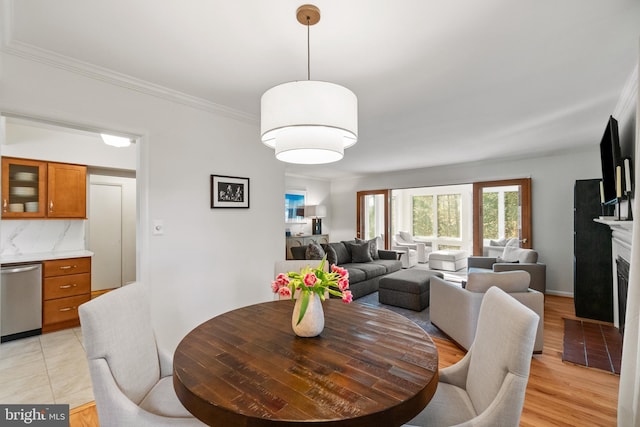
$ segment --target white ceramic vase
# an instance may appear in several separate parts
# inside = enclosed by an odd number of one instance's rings
[[[300,337],[314,337],[319,335],[324,329],[324,316],[322,304],[319,295],[314,293],[310,295],[306,311],[300,323],[298,324],[298,320],[301,306],[302,298],[299,296],[296,300],[293,311],[292,318],[292,327],[296,335]]]

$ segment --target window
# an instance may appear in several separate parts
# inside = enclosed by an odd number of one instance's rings
[[[433,223],[433,196],[413,196],[412,201],[412,208],[413,234],[419,236],[434,236]]]
[[[482,225],[484,239],[488,239],[515,238],[519,237],[520,227],[520,221],[519,192],[517,188],[511,187],[492,187],[483,189],[482,197],[484,221]]]
[[[437,211],[438,237],[454,238],[458,239],[461,238],[461,194],[444,194],[437,196]]]
[[[522,178],[496,181],[478,182],[473,183],[473,255],[483,255],[485,251],[485,246],[490,245],[490,239],[511,238],[518,238],[522,248],[531,248],[531,178]]]
[[[470,251],[472,244],[471,225],[471,206],[472,186],[467,184],[430,187],[420,187],[396,190],[392,190],[392,236],[401,231],[407,231],[417,237],[431,242],[433,250],[444,249],[461,249]]]

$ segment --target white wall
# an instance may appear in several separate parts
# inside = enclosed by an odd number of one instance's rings
[[[601,177],[598,141],[593,141],[593,149],[577,150],[543,157],[482,162],[375,175],[354,179],[335,180],[331,187],[331,202],[333,209],[332,240],[350,239],[354,235],[356,226],[356,192],[364,190],[471,183],[475,181],[482,181],[532,177],[532,209],[533,247],[540,253],[540,262],[547,263],[547,292],[565,295],[573,295],[573,189],[575,180]]]
[[[275,260],[280,259],[284,245],[284,225],[282,221],[282,203],[284,191],[284,166],[274,158],[274,153],[260,143],[258,123],[238,120],[156,97],[40,63],[3,53],[0,59],[0,110],[142,136],[138,145],[138,239],[139,277],[150,285],[152,307],[159,340],[162,346],[173,348],[185,333],[199,323],[213,316],[237,307],[272,299],[270,288]],[[210,209],[209,174],[249,177],[251,181],[250,209]],[[164,220],[165,232],[164,236],[151,236],[151,220]]]
[[[107,168],[130,170],[136,170],[136,146],[132,144],[131,146],[119,148],[107,146],[98,135],[61,128],[48,126],[44,127],[36,122],[27,123],[22,121],[18,122],[13,119],[7,119],[6,128],[6,142],[1,146],[3,156],[79,164]]]

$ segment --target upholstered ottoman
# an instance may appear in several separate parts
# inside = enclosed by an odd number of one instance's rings
[[[421,311],[429,306],[429,294],[430,278],[433,276],[443,278],[443,274],[439,272],[435,272],[414,268],[397,271],[387,275],[379,280],[379,303],[410,309],[416,311]]]
[[[429,268],[434,269],[450,271],[456,271],[467,267],[467,258],[468,256],[466,251],[458,250],[440,250],[429,253]]]

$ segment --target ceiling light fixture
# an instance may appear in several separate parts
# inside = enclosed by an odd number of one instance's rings
[[[131,140],[128,138],[119,136],[104,134],[100,134],[101,137],[104,143],[111,146],[118,147],[127,147],[131,144]]]
[[[264,144],[275,149],[276,158],[284,162],[304,164],[318,164],[334,162],[343,158],[345,148],[352,146],[357,142],[358,131],[357,116],[357,98],[353,92],[342,86],[333,83],[310,80],[310,58],[309,27],[320,21],[320,11],[315,5],[302,5],[296,11],[297,19],[300,23],[307,26],[307,80],[284,83],[267,90],[261,98],[261,139]]]

